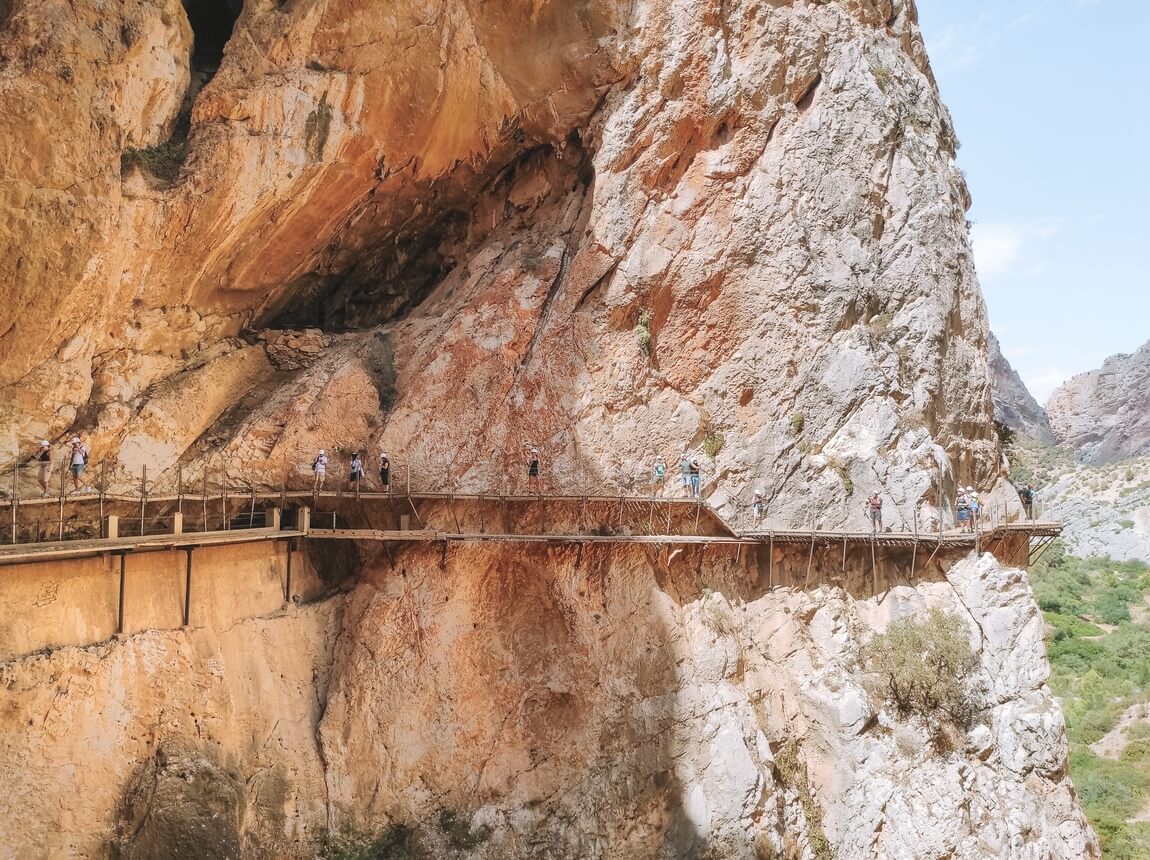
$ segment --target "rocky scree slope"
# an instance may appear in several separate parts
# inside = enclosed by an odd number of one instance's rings
[[[1054,391],[1046,406],[1054,432],[1059,442],[1074,449],[1082,463],[1100,465],[1150,452],[1150,342],[1131,354],[1120,354],[1108,358],[1100,369],[1076,375]]]

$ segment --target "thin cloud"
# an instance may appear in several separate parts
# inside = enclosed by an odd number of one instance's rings
[[[1056,388],[1070,378],[1071,374],[1057,367],[1043,367],[1026,372],[1019,371],[1030,392],[1039,403],[1046,403]]]
[[[948,24],[938,36],[928,40],[927,49],[932,65],[940,72],[954,72],[975,66],[983,57],[983,51],[994,39],[989,37],[978,26],[959,26]]]
[[[1016,226],[1009,225],[977,224],[971,229],[972,241],[977,271],[980,277],[989,279],[1003,275],[1010,271],[1021,254],[1023,239]]]
[[[980,277],[988,280],[1000,277],[1014,271],[1023,258],[1026,247],[1034,242],[1049,239],[1059,232],[1058,224],[1050,222],[1021,222],[1017,223],[980,223],[973,226],[971,235],[977,271]],[[1023,273],[1031,275],[1040,274],[1046,270],[1046,262],[1039,260],[1028,265]]]

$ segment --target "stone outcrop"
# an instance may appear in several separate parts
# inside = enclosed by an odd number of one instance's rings
[[[1046,406],[1053,430],[1059,442],[1075,449],[1080,460],[1089,464],[1103,464],[1129,457],[1150,453],[1150,342],[1132,354],[1120,354],[1108,358],[1100,369],[1076,375],[1053,392]]]
[[[863,497],[881,491],[891,528],[930,527],[958,481],[993,490],[1001,467],[993,427],[986,317],[966,233],[967,192],[910,0],[767,3],[746,0],[311,2],[25,0],[0,23],[0,89],[9,118],[0,152],[0,284],[0,420],[14,456],[29,456],[31,440],[86,430],[114,485],[202,480],[230,469],[274,487],[322,446],[337,458],[378,445],[424,487],[479,492],[518,489],[524,444],[542,447],[548,491],[623,490],[642,484],[655,456],[706,450],[706,496],[724,514],[744,509],[755,486],[766,487],[775,524],[861,527]],[[327,835],[349,827],[412,843],[428,856],[802,856],[832,846],[844,855],[1096,857],[1067,776],[1061,716],[1046,687],[1040,625],[1023,575],[974,558],[940,581],[869,596],[838,587],[768,590],[743,561],[702,563],[704,550],[489,547],[332,555],[332,581],[360,578],[349,595],[232,624],[138,633],[88,648],[65,648],[0,664],[0,772],[8,776],[0,829],[13,855],[102,857],[113,843],[128,855],[212,822],[214,847],[251,856],[308,856]],[[984,721],[948,751],[932,750],[925,729],[888,714],[864,684],[857,647],[892,618],[937,604],[969,615],[987,690]],[[171,799],[164,809],[146,809],[147,790]]]
[[[969,196],[954,162],[954,134],[928,68],[912,3],[900,0],[769,6],[731,2],[534,3],[499,12],[464,0],[400,5],[386,14],[355,0],[332,0],[307,6],[245,3],[215,73],[197,92],[183,72],[191,34],[179,3],[127,3],[99,16],[49,2],[19,4],[0,33],[1,89],[13,116],[39,119],[10,126],[2,193],[17,216],[0,225],[11,252],[0,259],[9,299],[0,312],[0,371],[8,427],[17,441],[90,429],[96,459],[116,459],[126,439],[133,454],[123,480],[206,468],[189,436],[157,430],[151,399],[197,367],[211,388],[215,350],[244,347],[237,335],[267,327],[355,329],[342,358],[375,355],[363,375],[395,379],[363,407],[378,414],[371,427],[318,401],[285,426],[278,405],[300,384],[296,370],[266,382],[240,413],[202,411],[219,426],[200,433],[232,460],[309,462],[315,447],[383,445],[438,476],[446,465],[461,488],[489,489],[500,482],[526,442],[541,445],[556,483],[624,484],[645,474],[650,459],[719,439],[708,492],[725,509],[765,484],[776,510],[797,525],[862,523],[861,500],[875,488],[890,497],[900,522],[925,521],[956,481],[990,487],[997,477],[983,304],[975,280],[964,218]],[[311,390],[336,392],[344,370],[311,367]],[[648,349],[633,332],[642,310],[650,310]]]
[[[412,549],[367,565],[362,583],[347,597],[220,631],[147,633],[92,649],[66,649],[10,662],[0,672],[8,703],[0,719],[0,767],[10,776],[3,822],[9,848],[22,857],[47,849],[99,857],[108,838],[129,846],[157,832],[179,833],[210,819],[222,845],[234,829],[248,856],[303,855],[329,830],[404,836],[415,857],[795,857],[817,845],[845,857],[1098,857],[1097,843],[1080,813],[1066,770],[1067,749],[1061,714],[1047,687],[1042,622],[1022,571],[1000,568],[990,555],[959,562],[945,579],[869,596],[834,587],[765,590],[732,555],[703,566],[699,548],[683,554],[644,548],[494,549],[478,546],[450,551]],[[940,747],[933,728],[890,710],[859,664],[859,647],[895,618],[922,613],[931,606],[961,615],[978,658],[979,718]],[[165,808],[140,812],[145,784],[172,796]]]
[[[1045,410],[1038,404],[1008,360],[1002,354],[999,342],[992,331],[989,337],[989,364],[991,372],[995,419],[1013,430],[1039,442],[1049,445],[1055,444],[1056,440]]]

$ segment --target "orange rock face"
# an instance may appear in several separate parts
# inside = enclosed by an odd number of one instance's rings
[[[312,447],[386,445],[421,471],[478,489],[495,487],[528,442],[543,446],[554,485],[627,485],[641,479],[656,453],[672,458],[712,437],[709,496],[729,513],[741,508],[759,482],[788,521],[837,525],[860,517],[857,501],[876,488],[891,500],[899,522],[931,519],[954,480],[992,484],[997,463],[989,429],[984,310],[973,275],[964,219],[967,192],[953,162],[953,134],[926,64],[912,6],[899,2],[797,5],[526,3],[494,9],[458,0],[382,10],[356,1],[301,6],[247,3],[219,57],[210,55],[228,6],[191,6],[198,37],[180,6],[125,5],[110,16],[42,2],[19,5],[0,32],[5,69],[0,85],[13,110],[3,160],[4,238],[0,370],[15,455],[26,438],[92,429],[96,454],[157,476],[182,460],[190,473],[202,454],[185,432],[165,439],[149,400],[238,343],[227,339],[268,328],[311,326],[348,334],[328,374],[370,353],[374,378],[386,378],[371,426],[328,418],[323,399],[284,426],[274,404],[299,387],[298,374],[281,370],[246,408],[209,436],[242,462],[308,462]],[[340,381],[312,368],[309,390],[336,394]],[[212,422],[229,410],[225,396],[201,413]]]
[[[0,91],[9,120],[0,130],[0,420],[9,457],[31,457],[35,441],[84,430],[118,482],[187,480],[228,468],[274,485],[328,448],[338,477],[350,452],[384,448],[420,488],[491,493],[522,487],[525,445],[539,446],[548,492],[643,489],[656,456],[702,458],[707,500],[729,518],[744,515],[758,486],[774,526],[863,527],[863,498],[880,491],[891,528],[935,528],[957,481],[992,490],[997,478],[983,308],[967,236],[968,191],[954,163],[955,136],[929,70],[911,0],[506,0],[17,1],[0,23]],[[972,560],[961,581],[883,601],[827,590],[764,590],[729,563],[637,548],[587,558],[574,549],[409,550],[394,558],[333,554],[325,562],[361,575],[351,596],[229,629],[140,634],[89,652],[24,658],[0,669],[18,703],[0,717],[0,760],[23,772],[32,749],[51,748],[19,784],[19,841],[97,857],[112,843],[143,853],[115,810],[132,771],[185,803],[176,771],[207,744],[196,778],[228,787],[228,829],[217,841],[256,856],[311,855],[328,830],[419,824],[431,856],[744,857],[812,853],[821,832],[847,855],[913,856],[926,838],[937,857],[1037,844],[1036,856],[1091,856],[1098,849],[1064,778],[1064,730],[1045,683],[1037,610],[1021,576]],[[918,759],[926,734],[869,730],[880,715],[856,671],[860,633],[923,609],[926,600],[984,617],[983,674],[999,681],[992,724],[950,760]],[[813,743],[805,756],[825,819],[775,767],[793,728]],[[92,746],[83,795],[56,775]],[[47,704],[49,682],[84,676]],[[161,755],[164,735],[196,738]],[[56,707],[51,725],[25,717]]]

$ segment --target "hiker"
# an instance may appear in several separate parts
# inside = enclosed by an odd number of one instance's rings
[[[379,467],[379,473],[382,493],[390,493],[390,464],[388,455],[385,451],[381,450],[378,455]]]
[[[1024,512],[1026,518],[1033,521],[1034,517],[1033,510],[1033,505],[1035,497],[1035,489],[1033,483],[1028,483],[1026,486],[1018,491]]]
[[[312,464],[312,469],[314,474],[313,489],[313,493],[317,493],[322,490],[326,479],[326,467],[329,460],[324,449],[319,449],[318,453]]]
[[[763,489],[757,488],[754,492],[752,500],[752,510],[756,523],[761,522],[765,511],[765,495]]]
[[[873,532],[881,532],[883,528],[882,517],[882,509],[883,503],[876,490],[865,502],[865,508],[871,523]]]
[[[73,492],[78,493],[82,491],[80,478],[86,467],[89,459],[89,450],[77,434],[70,441],[70,452],[69,457],[70,467],[73,483]]]
[[[969,496],[967,494],[967,489],[960,486],[958,494],[956,498],[956,508],[959,531],[968,531],[971,526],[971,509]]]
[[[528,475],[530,491],[536,494],[541,494],[540,471],[541,467],[539,449],[531,445],[528,462]]]
[[[681,475],[681,480],[684,494],[689,496],[691,491],[690,468],[690,458],[685,450],[681,455],[679,463],[679,467]]]
[[[690,494],[692,499],[698,499],[700,496],[701,480],[700,465],[697,458],[693,457],[689,463]]]
[[[50,442],[43,439],[40,443],[39,453],[37,458],[38,462],[38,481],[42,490],[42,497],[47,498],[50,494],[48,487],[48,482],[51,466],[51,459]]]
[[[360,457],[359,452],[354,452],[350,463],[349,486],[349,491],[354,489],[358,494],[360,482],[365,473],[363,461]]]
[[[652,496],[660,494],[664,486],[667,472],[667,466],[664,459],[660,456],[656,458],[653,471],[652,490]]]
[[[981,524],[979,519],[984,507],[981,503],[977,492],[968,486],[967,490],[970,501],[971,519],[970,517],[971,531],[973,531]]]

